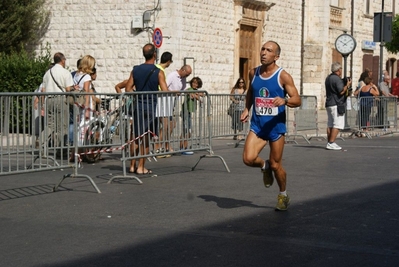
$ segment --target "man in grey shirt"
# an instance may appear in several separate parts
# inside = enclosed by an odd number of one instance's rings
[[[341,78],[342,72],[342,67],[340,63],[336,62],[331,65],[331,74],[327,77],[325,81],[326,97],[326,101],[325,105],[328,119],[327,126],[327,133],[328,141],[326,149],[331,150],[339,150],[343,149],[334,142],[340,130],[344,129],[345,123],[345,114],[339,114],[338,109],[338,105],[345,105],[345,95],[351,83],[351,79],[347,79],[347,83],[346,86]]]

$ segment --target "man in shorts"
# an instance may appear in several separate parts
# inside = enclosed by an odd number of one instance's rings
[[[150,129],[150,127],[154,127],[157,123],[154,121],[157,102],[157,98],[155,94],[138,94],[133,112],[132,139],[134,140],[134,144],[131,148],[131,155],[134,156],[143,155],[139,160],[137,168],[135,166],[135,158],[131,162],[129,172],[139,174],[151,174],[152,172],[144,167],[146,159],[145,155],[149,155],[149,131],[156,131],[156,129]],[[165,80],[164,72],[162,71],[154,65],[156,58],[156,50],[154,45],[149,43],[143,47],[143,55],[145,59],[145,63],[133,67],[125,89],[126,92],[132,92],[134,87],[136,88],[135,92],[145,92],[158,91],[158,84],[163,92],[168,90]]]
[[[172,109],[168,106],[172,103],[172,96],[165,94],[159,94],[158,96],[157,105],[156,116],[158,120],[159,126],[159,138],[158,142],[154,144],[154,149],[156,153],[165,151],[163,150],[169,151],[169,141],[170,137],[169,133],[172,126],[173,108],[171,113],[170,110]],[[155,64],[159,69],[165,73],[165,69],[169,67],[173,62],[172,58],[173,56],[171,53],[166,51],[162,54],[160,64]],[[157,158],[161,158],[170,157],[170,154],[162,155],[163,156],[158,155]],[[160,86],[158,90],[161,90]]]
[[[252,113],[250,131],[245,142],[243,154],[243,162],[247,165],[253,167],[260,167],[263,175],[263,181],[266,188],[270,187],[273,183],[273,173],[278,184],[280,192],[277,198],[276,210],[287,210],[290,203],[290,199],[286,191],[286,173],[282,165],[282,158],[285,141],[286,125],[285,126],[286,118],[285,106],[292,107],[297,107],[301,105],[301,99],[295,86],[291,75],[281,68],[276,63],[280,55],[281,48],[275,41],[268,41],[261,48],[260,55],[261,65],[251,70],[249,74],[250,85],[246,97],[246,105],[241,117],[241,122],[247,122],[249,119],[249,111],[252,106]],[[268,143],[270,148],[269,159],[265,160],[259,156],[261,151]]]
[[[187,84],[187,77],[191,75],[192,69],[190,65],[184,65],[178,70],[176,70],[168,74],[166,80],[167,86],[169,91],[181,91],[186,90]],[[178,94],[170,95],[168,104],[165,106],[168,111],[164,111],[169,114],[170,118],[169,130],[167,133],[164,131],[163,135],[171,136],[173,131],[176,126],[176,120],[173,118],[176,101],[180,100],[179,99]],[[166,140],[165,147],[167,151],[174,151]]]
[[[341,147],[335,143],[336,138],[340,130],[344,129],[345,123],[345,114],[340,114],[338,107],[340,105],[345,105],[346,100],[345,96],[351,84],[351,79],[347,78],[347,84],[345,84],[341,78],[342,72],[342,67],[340,63],[334,62],[331,66],[331,74],[326,78],[325,82],[326,96],[326,100],[325,105],[328,119],[327,126],[327,137],[328,141],[326,149],[331,150],[341,150]]]

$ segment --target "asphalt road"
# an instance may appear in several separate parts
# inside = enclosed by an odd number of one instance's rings
[[[326,151],[324,141],[312,140],[311,144],[298,140],[298,144],[288,143],[285,148],[283,162],[288,175],[288,192],[291,198],[291,207],[285,212],[274,211],[278,189],[276,184],[267,189],[263,186],[260,170],[244,166],[241,159],[242,146],[234,147],[231,140],[224,139],[213,141],[213,152],[224,159],[231,172],[227,172],[220,158],[202,158],[193,172],[192,168],[204,153],[198,152],[191,156],[178,155],[146,164],[157,175],[140,177],[144,184],[140,185],[134,180],[119,180],[107,185],[110,176],[123,172],[117,153],[104,155],[105,160],[91,165],[85,164],[79,172],[91,176],[102,192],[98,194],[86,179],[70,178],[62,182],[59,192],[52,192],[52,188],[69,170],[44,172],[0,177],[0,216],[1,242],[0,246],[1,266],[69,266],[311,266],[399,266],[398,198],[399,190],[398,166],[399,162],[399,135],[369,139],[363,138],[340,140],[336,142],[345,149],[341,151]],[[261,154],[266,157],[269,151],[267,147]]]

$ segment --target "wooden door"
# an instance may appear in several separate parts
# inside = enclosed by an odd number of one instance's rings
[[[243,77],[247,85],[249,82],[249,70],[255,67],[256,61],[253,56],[256,55],[260,52],[255,50],[258,46],[256,43],[255,35],[256,27],[242,24],[240,26],[240,40],[239,49],[240,58],[239,65],[240,77]]]

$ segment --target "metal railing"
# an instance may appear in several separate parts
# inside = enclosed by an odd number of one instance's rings
[[[212,142],[215,138],[233,138],[243,135],[235,141],[235,147],[245,140],[249,130],[250,123],[241,123],[239,119],[244,105],[231,100],[241,100],[242,95],[218,94],[209,94],[205,91],[160,92],[138,92],[119,94],[87,94],[92,103],[90,107],[81,106],[77,102],[72,105],[67,103],[66,96],[75,94],[25,93],[0,93],[0,134],[1,139],[0,156],[0,176],[35,171],[70,169],[70,173],[64,174],[54,187],[55,191],[66,178],[83,178],[88,180],[99,194],[99,189],[89,174],[84,174],[83,164],[94,162],[104,153],[120,151],[114,155],[122,161],[123,173],[112,176],[107,183],[117,179],[135,179],[139,184],[143,183],[135,174],[127,171],[130,164],[140,160],[156,161],[160,157],[165,157],[178,153],[204,152],[192,168],[193,171],[203,158],[219,158],[229,173],[229,168],[222,157],[213,153]],[[393,97],[369,97],[360,98],[350,97],[347,104],[345,129],[353,131],[353,134],[364,134],[370,138],[368,129],[380,128],[387,133],[397,132],[397,100]],[[298,136],[310,143],[311,138],[325,138],[319,134],[318,108],[315,96],[302,96],[302,107],[286,110],[287,142],[292,141]],[[89,111],[90,117],[86,118],[85,110]],[[97,107],[93,104],[99,100]]]

